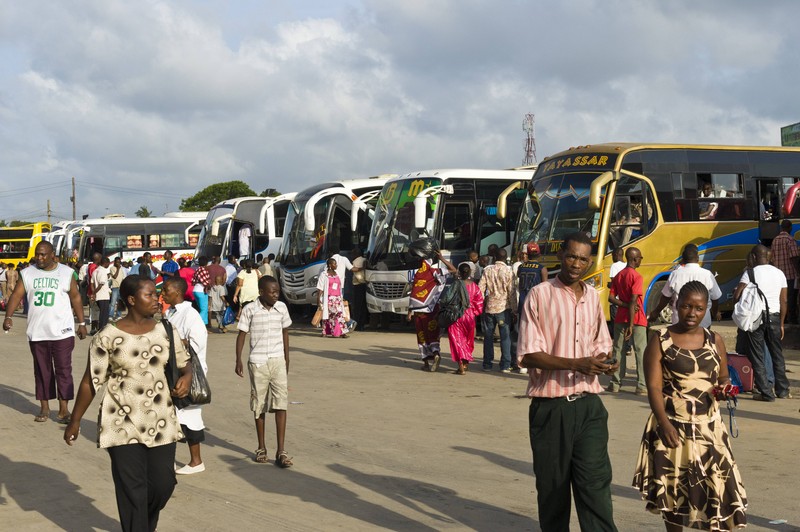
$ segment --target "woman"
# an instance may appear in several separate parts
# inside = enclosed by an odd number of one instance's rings
[[[184,300],[184,296],[187,286],[185,281],[180,277],[170,277],[165,280],[162,292],[164,301],[170,306],[166,314],[168,321],[176,329],[179,336],[184,342],[188,342],[196,354],[206,375],[208,374],[208,368],[206,360],[208,333],[199,314],[192,306],[190,302]],[[204,439],[204,425],[201,405],[191,405],[177,411],[178,420],[188,445],[190,453],[190,461],[182,467],[176,470],[176,474],[193,474],[205,471],[205,466],[201,457],[200,444]]]
[[[180,377],[174,388],[169,392],[165,371],[169,356],[169,340],[165,327],[152,318],[159,311],[155,284],[150,280],[133,274],[122,281],[119,294],[127,308],[127,315],[97,333],[90,344],[87,366],[79,388],[71,420],[64,433],[65,442],[71,446],[79,434],[81,419],[100,388],[106,387],[99,410],[97,442],[109,453],[121,526],[124,531],[156,530],[160,511],[166,506],[176,483],[174,469],[176,442],[183,438],[170,395],[181,398],[188,394],[192,373],[189,357],[181,342],[175,343],[177,365],[182,368]]]
[[[187,289],[184,298],[187,301],[194,302],[192,279],[194,276],[194,270],[191,266],[191,262],[182,257],[177,260],[179,266],[178,275],[186,281],[187,285]]]
[[[319,294],[318,305],[322,310],[322,336],[347,338],[349,330],[345,316],[345,309],[342,294],[343,284],[336,271],[337,263],[335,259],[329,258],[326,263],[327,269],[320,274],[317,285],[317,289]]]
[[[699,281],[690,281],[680,289],[676,306],[679,322],[652,336],[646,350],[644,362],[649,401],[652,411],[645,428],[633,483],[647,502],[647,509],[655,513],[661,512],[668,532],[680,531],[684,526],[706,530],[731,530],[746,525],[746,494],[731,451],[730,442],[716,397],[726,398],[725,386],[729,384],[725,346],[721,336],[699,326],[705,314],[708,301],[708,289]]]
[[[484,298],[477,284],[471,280],[472,270],[470,263],[463,262],[458,266],[458,274],[459,280],[455,281],[463,283],[469,297],[469,306],[461,317],[448,327],[448,338],[453,361],[457,363],[458,367],[455,374],[464,375],[468,370],[468,365],[473,358],[476,319],[483,311]]]
[[[199,266],[195,271],[191,281],[194,299],[197,304],[199,314],[205,326],[209,329],[208,310],[208,291],[212,283],[210,275],[206,267],[208,263],[208,258],[204,256],[200,256],[197,261]]]
[[[249,259],[245,259],[242,263],[243,268],[237,275],[237,283],[233,298],[233,302],[238,305],[237,322],[241,314],[241,310],[248,304],[256,300],[259,294],[258,287],[258,281],[261,276],[257,269],[255,269],[253,261]]]

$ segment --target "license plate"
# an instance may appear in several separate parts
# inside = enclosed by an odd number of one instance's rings
[[[387,312],[391,312],[393,311],[393,307],[391,303],[389,302],[383,302],[382,305],[382,311]]]

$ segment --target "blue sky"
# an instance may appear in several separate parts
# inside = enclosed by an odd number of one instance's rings
[[[574,145],[614,141],[632,141],[778,145],[780,126],[800,121],[795,95],[800,71],[794,45],[800,2],[581,0],[569,1],[400,0],[326,1],[76,1],[70,3],[0,0],[0,219],[43,219],[48,198],[56,219],[71,216],[69,181],[73,175],[78,183],[78,214],[132,213],[143,205],[158,213],[177,209],[180,200],[215,182],[241,178],[257,191],[272,187],[288,193],[330,178],[352,178],[440,167],[504,168],[519,165],[523,157],[523,114],[535,112],[538,158]]]

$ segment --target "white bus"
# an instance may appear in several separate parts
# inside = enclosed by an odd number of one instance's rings
[[[87,219],[72,222],[64,229],[63,242],[60,246],[60,256],[63,263],[85,262],[90,261],[93,254],[98,252],[112,260],[118,256],[124,261],[135,260],[146,252],[151,254],[154,262],[162,260],[165,250],[172,250],[175,259],[182,257],[191,259],[197,244],[199,232],[207,213],[202,212],[183,213],[179,216],[146,218],[126,218],[122,217]]]
[[[371,178],[328,182],[313,186],[297,193],[288,210],[284,240],[276,260],[282,292],[289,304],[317,304],[316,284],[322,267],[328,256],[335,253],[347,255],[356,247],[363,250],[366,246],[371,222],[369,205],[374,205],[376,196],[388,179],[385,175]]]
[[[398,177],[386,183],[378,199],[367,250],[367,306],[370,313],[388,312],[402,314],[407,313],[411,281],[420,263],[408,254],[409,244],[420,237],[429,236],[435,238],[444,256],[456,265],[467,258],[469,251],[475,250],[484,255],[492,244],[510,250],[519,211],[525,197],[525,189],[534,171],[529,169],[501,170],[448,169],[415,172]]]
[[[285,222],[289,205],[295,194],[290,193],[272,197],[243,197],[223,201],[214,206],[209,212],[200,232],[195,252],[196,257],[204,256],[209,257],[220,256],[224,264],[228,255],[242,257],[239,239],[240,230],[245,227],[249,228],[249,242],[245,249],[249,250],[248,257],[254,259],[259,255],[265,257],[271,254],[278,255],[282,241]]]

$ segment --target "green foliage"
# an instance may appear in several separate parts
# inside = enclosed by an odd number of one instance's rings
[[[145,206],[141,206],[135,213],[136,216],[140,218],[148,218],[153,216],[153,215],[152,211]]]
[[[179,209],[184,212],[191,211],[206,211],[210,209],[219,202],[230,199],[247,196],[256,196],[255,192],[245,182],[238,180],[218,183],[208,186],[194,195],[181,201]]]
[[[281,192],[280,192],[273,188],[267,188],[259,195],[262,197],[276,197],[281,195]]]

